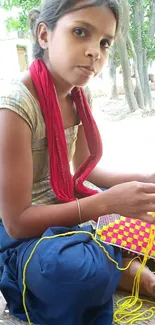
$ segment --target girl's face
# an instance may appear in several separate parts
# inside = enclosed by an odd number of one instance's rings
[[[109,48],[115,38],[116,30],[116,20],[111,10],[103,5],[101,6],[89,7],[68,13],[59,20],[54,30],[52,31],[48,30],[44,24],[40,24],[38,31],[38,40],[40,44],[45,49],[45,62],[54,78],[58,81],[65,83],[70,86],[83,86],[88,83],[88,81],[98,75],[107,61],[109,52]]]

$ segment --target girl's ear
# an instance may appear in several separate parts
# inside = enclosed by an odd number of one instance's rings
[[[40,23],[37,30],[37,36],[40,47],[45,50],[48,48],[48,31],[47,27],[44,23]]]

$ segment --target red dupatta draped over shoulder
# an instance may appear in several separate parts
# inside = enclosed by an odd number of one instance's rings
[[[61,112],[54,84],[50,73],[41,59],[35,59],[30,68],[31,77],[38,95],[39,100],[44,119],[45,120],[49,154],[50,166],[50,180],[51,186],[55,194],[61,202],[68,202],[76,199],[74,197],[86,197],[97,193],[97,191],[87,188],[83,183],[89,174],[94,168],[102,156],[102,144],[99,132],[90,109],[83,89],[75,86],[71,92],[73,101],[75,104],[79,117],[82,122],[90,154],[84,163],[78,169],[74,176],[71,175],[68,157],[67,147]]]

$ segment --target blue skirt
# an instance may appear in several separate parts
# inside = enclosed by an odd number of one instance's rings
[[[55,235],[72,231],[78,231],[74,235],[52,239],[46,239],[40,242],[34,253],[27,268],[26,275],[26,304],[31,322],[42,325],[111,325],[113,318],[113,309],[112,296],[115,291],[120,279],[120,271],[117,270],[115,264],[108,259],[102,249],[94,242],[89,234],[80,234],[81,230],[93,232],[91,226],[82,228],[76,227],[72,228],[56,227],[50,228],[44,233],[42,237]],[[11,239],[6,232],[2,223],[0,223],[0,288],[7,302],[11,314],[22,320],[27,321],[22,301],[23,283],[23,269],[33,249],[40,238],[16,240]],[[121,255],[118,249],[111,246],[104,245],[110,256],[121,265]]]

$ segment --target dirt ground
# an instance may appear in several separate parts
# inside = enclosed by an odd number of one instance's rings
[[[119,96],[118,100],[115,100],[109,99],[109,96],[101,96],[101,95],[97,97],[95,92],[95,96],[93,98],[93,110],[95,117],[99,112],[103,112],[104,119],[112,121],[119,121],[126,118],[137,118],[151,116],[155,114],[155,91],[152,91],[152,108],[150,111],[147,107],[145,111],[139,109],[133,113],[131,113],[126,100],[125,95],[119,95]],[[92,93],[93,95],[93,91],[92,89]]]

